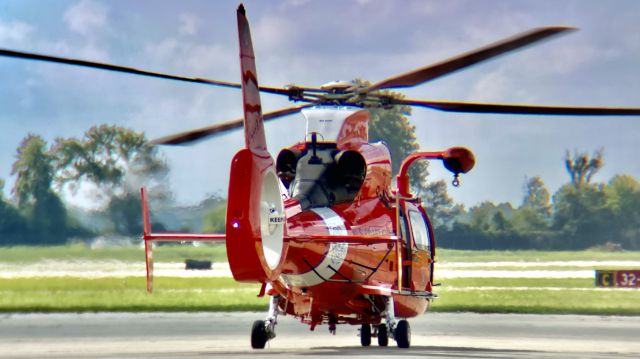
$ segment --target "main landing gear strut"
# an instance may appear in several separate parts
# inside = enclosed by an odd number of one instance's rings
[[[378,345],[384,347],[388,346],[389,335],[393,338],[399,348],[410,348],[411,334],[409,324],[407,320],[400,320],[396,323],[394,307],[394,302],[392,297],[387,297],[385,305],[385,310],[382,314],[385,319],[386,323],[379,324],[373,328],[374,330],[372,334],[372,326],[369,324],[362,324],[360,331],[361,346],[370,346],[372,336],[377,337]]]
[[[278,307],[281,297],[277,295],[271,297],[269,311],[265,320],[256,320],[253,324],[251,334],[251,346],[255,349],[263,349],[268,341],[276,337],[275,328],[279,311]]]

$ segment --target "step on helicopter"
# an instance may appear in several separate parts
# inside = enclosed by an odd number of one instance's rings
[[[312,329],[325,324],[334,335],[338,324],[358,325],[361,346],[370,346],[373,338],[383,347],[393,338],[399,348],[410,348],[411,332],[408,319],[425,313],[434,299],[434,269],[436,246],[433,230],[420,198],[411,193],[408,170],[416,159],[439,160],[454,176],[454,185],[459,184],[459,176],[471,170],[475,162],[474,154],[466,148],[456,147],[440,151],[416,152],[404,159],[394,183],[389,149],[384,142],[368,142],[368,108],[388,108],[398,105],[417,106],[441,111],[474,113],[602,116],[640,116],[640,108],[542,106],[410,99],[393,96],[381,90],[413,87],[504,54],[573,30],[569,27],[558,26],[538,28],[443,61],[368,85],[346,82],[332,82],[319,87],[288,86],[284,87],[259,86],[250,31],[244,7],[240,5],[237,10],[241,73],[241,83],[179,76],[96,62],[0,49],[2,56],[66,64],[215,86],[240,89],[243,95],[243,118],[169,136],[152,141],[156,145],[179,145],[188,144],[243,127],[245,146],[232,158],[225,234],[157,233],[152,232],[145,190],[141,189],[148,292],[153,288],[152,244],[156,241],[225,241],[230,268],[236,281],[262,284],[258,296],[269,296],[269,309],[264,319],[256,320],[251,327],[250,343],[253,348],[261,349],[276,336],[278,316],[292,315]],[[263,122],[302,112],[307,122],[305,136],[300,142],[281,150],[275,158],[267,148]],[[260,93],[285,96],[298,105],[262,114]]]

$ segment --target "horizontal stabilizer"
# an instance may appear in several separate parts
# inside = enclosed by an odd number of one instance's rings
[[[209,234],[187,233],[153,233],[152,231],[148,204],[145,189],[141,187],[142,217],[143,215],[143,235],[141,239],[144,240],[145,247],[145,251],[147,278],[147,290],[150,294],[153,289],[153,258],[152,253],[154,241],[163,242],[207,241],[225,241],[226,236],[223,234]]]

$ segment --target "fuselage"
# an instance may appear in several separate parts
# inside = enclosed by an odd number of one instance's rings
[[[362,201],[308,209],[287,219],[287,238],[314,236],[312,241],[290,241],[281,275],[276,280],[271,282],[272,290],[286,299],[285,312],[299,317],[313,326],[331,321],[354,324],[379,322],[384,309],[383,296],[394,296],[396,315],[400,317],[414,317],[425,312],[428,308],[430,297],[413,294],[431,293],[433,251],[424,247],[419,248],[407,230],[407,217],[403,215],[396,219],[395,203],[389,208],[389,204],[379,199],[375,198]],[[335,235],[377,237],[396,237],[401,246],[400,266],[403,270],[398,270],[398,255],[396,246],[388,243],[357,244],[342,242],[333,242],[331,237]],[[404,202],[404,209],[413,213],[423,214],[419,206],[410,202]],[[296,200],[285,202],[288,211],[298,211],[299,205]],[[434,248],[433,237],[428,226],[429,248]],[[404,223],[399,227],[405,232],[398,235],[396,231],[398,220]],[[326,236],[325,240],[317,238]]]
[[[369,143],[367,136],[367,115],[351,111],[334,111],[305,113],[308,121],[307,131],[311,131],[305,141],[281,151],[276,161],[276,170],[284,188],[285,236],[288,246],[279,276],[270,281],[272,295],[280,295],[286,299],[283,311],[299,317],[313,326],[322,322],[347,323],[378,323],[384,311],[384,297],[394,296],[396,316],[413,317],[426,312],[430,300],[435,242],[427,216],[417,198],[398,198],[392,187],[392,168],[389,150],[384,142]]]

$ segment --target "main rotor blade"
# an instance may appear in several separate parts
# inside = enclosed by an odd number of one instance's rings
[[[66,58],[40,54],[16,51],[4,49],[0,49],[0,56],[33,60],[79,66],[98,69],[139,75],[180,81],[240,89],[241,85],[237,83],[207,79],[203,78],[188,77],[141,70],[134,68],[97,62],[83,60],[70,58]],[[290,96],[290,90],[286,88],[273,87],[267,86],[261,86],[260,91],[268,93]]]
[[[447,112],[472,113],[514,114],[531,115],[573,115],[596,116],[636,116],[640,115],[640,108],[595,107],[546,106],[502,104],[462,102],[440,101],[406,99],[391,99],[392,104],[406,105],[424,107]]]
[[[225,132],[243,127],[243,118],[233,120],[205,127],[177,134],[167,136],[150,141],[151,144],[158,145],[180,145],[191,144],[193,143],[215,135],[223,134]],[[303,109],[314,106],[313,104],[307,104],[307,105],[285,108],[263,114],[263,121],[267,121],[299,112]]]
[[[391,88],[401,88],[412,87],[465,68],[487,60],[511,51],[516,50],[547,38],[556,35],[569,31],[575,30],[575,28],[559,26],[538,28],[466,53],[456,56],[435,64],[426,66],[406,73],[389,78],[374,84],[365,90],[370,91]]]

